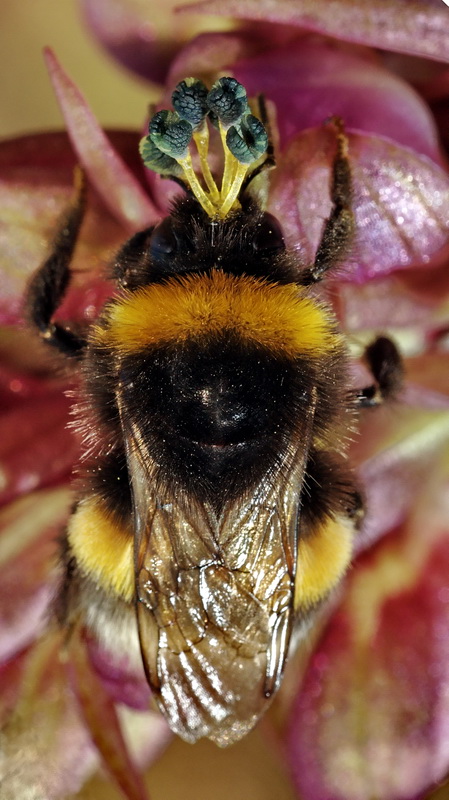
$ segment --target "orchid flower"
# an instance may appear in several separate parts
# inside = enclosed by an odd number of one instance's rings
[[[449,796],[449,744],[449,177],[447,160],[449,92],[449,10],[441,0],[333,0],[209,0],[184,7],[164,24],[163,33],[151,24],[154,3],[131,0],[79,0],[87,22],[101,42],[132,71],[161,86],[161,103],[178,81],[193,74],[211,83],[218,74],[232,74],[253,94],[264,93],[276,122],[277,169],[273,171],[266,207],[281,220],[288,244],[305,264],[312,260],[328,212],[332,137],[323,122],[335,114],[345,120],[354,182],[355,242],[344,269],[327,281],[327,292],[356,356],[377,331],[389,334],[405,356],[406,386],[398,404],[362,414],[352,453],[365,488],[369,515],[356,543],[356,557],[347,577],[288,666],[283,688],[257,733],[257,746],[237,745],[234,753],[256,753],[258,771],[276,754],[277,797],[311,800],[414,800]],[[90,181],[89,209],[74,262],[72,284],[60,316],[91,322],[111,290],[106,278],[108,264],[124,238],[164,216],[178,187],[144,170],[137,153],[141,131],[103,132],[83,96],[49,50],[45,58],[68,132],[28,136],[0,144],[1,253],[0,338],[0,526],[0,711],[3,729],[0,777],[7,797],[63,798],[80,790],[78,797],[109,796],[105,777],[96,777],[97,796],[81,789],[101,762],[127,799],[147,797],[142,771],[168,744],[168,727],[148,706],[148,692],[119,661],[112,665],[94,642],[76,650],[49,621],[57,577],[57,537],[71,508],[70,473],[80,453],[75,430],[68,425],[77,376],[45,352],[21,322],[21,304],[26,281],[42,259],[58,217],[70,198],[73,167],[80,162]],[[193,23],[201,14],[216,15],[214,30],[192,35]],[[272,797],[274,789],[254,782],[254,797]],[[362,364],[354,372],[355,386],[366,381]],[[252,772],[246,760],[235,774]],[[193,745],[191,760],[206,751]]]

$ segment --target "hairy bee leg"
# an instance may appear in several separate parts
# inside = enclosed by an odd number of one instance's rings
[[[305,274],[301,282],[306,285],[319,281],[331,269],[338,265],[346,254],[354,232],[354,216],[352,208],[352,180],[350,163],[348,155],[348,140],[344,130],[344,124],[340,118],[334,117],[331,121],[336,133],[337,147],[332,168],[332,180],[330,193],[332,204],[331,213],[325,224],[313,265]]]
[[[404,374],[404,370],[402,358],[394,343],[386,337],[382,336],[373,341],[365,350],[364,359],[373,376],[375,382],[371,385],[355,392],[354,395],[356,403],[359,408],[373,408],[396,396],[402,387]]]
[[[364,502],[362,493],[358,486],[353,472],[348,466],[347,461],[335,452],[324,450],[312,450],[309,456],[305,473],[305,488],[301,510],[301,521],[307,529],[312,529],[325,517],[331,515],[343,516],[353,521],[356,528],[360,526],[364,515]]]
[[[38,330],[42,339],[66,355],[78,357],[86,344],[85,339],[73,331],[70,326],[52,322],[52,317],[62,301],[70,280],[70,265],[85,212],[86,204],[86,183],[83,171],[77,167],[74,176],[74,198],[68,210],[62,218],[54,239],[50,255],[32,278],[28,286],[25,302],[25,312],[28,319]]]
[[[70,548],[66,532],[60,541],[60,560],[61,572],[59,584],[52,606],[53,616],[60,627],[66,629],[69,635],[79,617],[80,612],[78,599],[79,593],[79,574],[76,559],[73,555]]]
[[[273,143],[271,126],[266,104],[265,96],[263,94],[259,94],[256,99],[257,105],[258,117],[263,124],[267,132],[268,138],[268,142],[265,155],[266,155],[264,166],[268,160],[270,166],[275,166],[274,146]]]

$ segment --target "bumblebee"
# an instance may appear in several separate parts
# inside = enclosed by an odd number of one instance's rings
[[[265,712],[280,684],[293,632],[304,627],[345,573],[364,512],[362,497],[345,455],[358,408],[376,405],[399,390],[402,373],[401,360],[393,344],[382,336],[369,347],[366,355],[374,383],[358,392],[350,388],[348,348],[332,311],[311,288],[344,259],[354,231],[351,172],[343,123],[334,118],[335,146],[330,191],[332,205],[313,264],[304,267],[286,247],[280,224],[253,194],[254,179],[274,163],[263,100],[258,103],[259,116],[252,113],[244,88],[233,78],[224,77],[209,90],[199,79],[186,79],[173,91],[173,111],[159,111],[152,119],[140,149],[145,165],[181,184],[185,191],[162,222],[133,236],[121,249],[112,268],[117,291],[89,330],[83,331],[53,319],[70,282],[70,262],[84,216],[85,194],[82,184],[59,228],[50,255],[28,285],[27,315],[44,340],[79,363],[86,401],[77,408],[86,448],[78,474],[78,499],[67,526],[63,549],[63,576],[58,604],[60,622],[68,627],[76,619],[112,653],[125,654],[138,670],[142,665],[157,703],[172,729],[189,743],[206,736],[224,747],[245,735]],[[208,156],[211,130],[224,150],[221,182],[212,175]]]

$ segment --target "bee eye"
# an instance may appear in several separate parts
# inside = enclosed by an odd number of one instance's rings
[[[149,243],[149,249],[152,260],[157,261],[173,254],[177,251],[178,243],[176,236],[173,229],[171,217],[166,217],[156,226],[151,235]]]
[[[285,250],[285,244],[282,229],[277,219],[271,214],[266,211],[258,225],[253,243],[253,246],[256,251],[266,251],[273,252]]]

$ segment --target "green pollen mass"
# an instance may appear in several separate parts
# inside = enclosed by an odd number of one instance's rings
[[[225,129],[238,121],[249,109],[246,91],[242,85],[234,78],[227,77],[219,79],[214,85],[207,96],[207,104],[213,118],[218,118]]]
[[[207,88],[203,82],[194,78],[188,78],[178,84],[172,94],[172,101],[173,107],[181,119],[188,121],[192,126],[197,127],[201,124],[209,110],[206,101],[208,93]]]
[[[149,136],[158,149],[164,153],[176,159],[185,157],[192,137],[193,131],[192,125],[188,121],[180,119],[179,115],[175,112],[163,110],[156,113],[150,122],[149,129]]]
[[[262,123],[253,114],[248,114],[241,120],[239,125],[230,127],[227,133],[226,140],[227,146],[234,157],[242,164],[249,164],[261,157],[266,151],[268,144],[268,135]]]
[[[145,166],[157,173],[163,175],[177,175],[182,173],[182,168],[175,159],[158,149],[148,135],[140,141],[139,147],[139,151]]]

